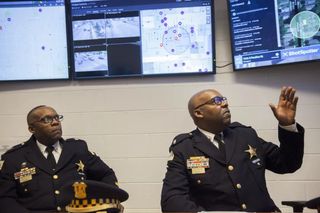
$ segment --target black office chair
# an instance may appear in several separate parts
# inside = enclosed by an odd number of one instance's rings
[[[320,197],[319,197],[312,199],[308,201],[281,201],[282,205],[286,205],[291,207],[293,208],[293,212],[303,212],[304,207],[306,207],[312,209],[317,209],[318,211],[318,213],[320,213]]]
[[[320,213],[320,197],[319,197],[312,199],[306,202],[305,206],[308,208],[313,209],[317,209],[318,213]]]

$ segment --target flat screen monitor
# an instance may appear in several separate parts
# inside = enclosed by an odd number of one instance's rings
[[[232,45],[234,68],[236,70],[291,63],[316,60],[320,60],[320,17],[320,0],[228,0],[229,13],[231,30]]]
[[[213,18],[213,0],[141,0],[137,1],[129,0],[71,0],[73,51],[73,73],[75,79],[88,78],[103,78],[129,76],[145,76],[177,74],[204,73],[215,73],[214,31]]]
[[[0,1],[0,81],[29,80],[69,79],[68,55],[67,50],[66,21],[66,12],[64,0],[27,1],[15,1]]]

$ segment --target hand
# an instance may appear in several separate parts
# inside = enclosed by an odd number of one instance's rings
[[[279,99],[278,105],[276,106],[272,104],[269,104],[270,107],[273,112],[273,113],[279,122],[279,124],[283,126],[287,126],[295,123],[296,108],[297,106],[298,99],[295,95],[296,90],[294,88],[290,87],[282,87],[281,93]]]

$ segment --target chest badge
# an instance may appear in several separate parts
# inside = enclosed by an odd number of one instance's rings
[[[251,160],[253,157],[257,157],[256,148],[254,148],[248,144],[249,149],[245,150],[245,152],[249,153],[250,157]]]
[[[21,170],[18,172],[14,173],[14,177],[16,181],[18,178],[20,183],[24,183],[28,181],[32,180],[32,175],[36,174],[36,169],[35,167],[29,168],[27,167],[25,162],[21,164]]]
[[[205,156],[195,156],[193,157],[189,157],[191,158],[187,159],[187,168],[192,170],[192,174],[203,174],[205,173],[205,169],[210,167],[209,164],[209,159],[204,157]]]
[[[81,160],[78,161],[80,162],[75,164],[78,166],[77,170],[78,172],[82,172],[83,173],[84,172],[84,168],[85,166]]]

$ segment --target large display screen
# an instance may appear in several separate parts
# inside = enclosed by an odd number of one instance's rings
[[[320,0],[228,0],[229,11],[231,30],[232,46],[234,66],[235,70],[290,63],[316,60],[320,59]]]
[[[0,1],[0,81],[25,80],[63,79],[69,79],[69,72],[67,46],[66,21],[66,15],[65,4],[63,0],[29,1]]]
[[[163,75],[174,74],[201,73],[215,73],[214,31],[213,18],[213,5],[212,0],[141,0],[137,1],[127,0],[85,0],[71,0],[72,29],[73,39],[73,73],[75,79],[88,78],[102,78],[127,76]]]

